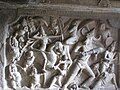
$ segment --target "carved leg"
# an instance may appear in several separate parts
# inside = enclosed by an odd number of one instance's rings
[[[90,85],[90,89],[94,89],[100,86],[101,86],[102,83],[104,83],[103,76],[104,78],[104,74],[102,74],[98,76],[94,79],[94,82]]]
[[[62,84],[62,82],[61,84],[63,77],[61,74],[58,78],[58,83],[61,88]]]
[[[58,78],[54,77],[51,83],[49,88],[52,89],[53,86],[57,80],[57,79]]]
[[[74,80],[78,73],[80,69],[79,65],[77,63],[73,63],[68,72],[64,80],[63,79],[62,87],[66,90],[67,86]]]
[[[14,90],[16,90],[16,86],[17,88],[16,83],[14,80],[11,80],[11,85],[13,89]]]
[[[45,72],[43,75],[43,80],[42,84],[43,88],[46,82],[46,76],[47,76]]]
[[[95,78],[95,75],[92,70],[88,65],[86,62],[85,67],[86,70],[89,74],[90,78],[83,83],[82,82],[82,86],[86,86],[89,87],[91,83]]]
[[[113,79],[112,77],[113,81],[114,86],[115,84],[115,89],[118,90],[118,87],[116,81],[116,77],[114,73],[113,74]]]
[[[45,53],[43,52],[41,52],[44,58],[43,70],[44,72],[47,64],[47,57]]]

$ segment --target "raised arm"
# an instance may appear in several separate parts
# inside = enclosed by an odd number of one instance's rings
[[[34,36],[33,39],[42,39],[42,37],[40,36]]]
[[[116,58],[117,52],[115,52],[114,54],[113,52],[113,57],[111,61],[111,62],[115,62],[113,61],[117,60],[117,56]]]
[[[53,36],[46,36],[49,38],[57,38],[62,37],[62,33],[61,35]]]

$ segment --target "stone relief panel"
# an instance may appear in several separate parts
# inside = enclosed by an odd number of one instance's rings
[[[120,5],[120,1],[118,0],[68,0],[70,1],[66,0],[16,0],[18,1],[14,0],[0,0],[2,2],[4,2],[14,4],[27,4],[31,5],[35,4],[36,5],[37,4],[38,5],[42,3],[53,4],[74,4],[78,5],[91,6],[106,7],[119,7]]]
[[[118,89],[117,85],[115,71],[115,63],[117,59],[117,55],[116,46],[117,42],[114,38],[112,33],[111,33],[114,29],[107,24],[100,20],[89,19],[83,20],[76,18],[60,17],[46,16],[42,17],[38,16],[24,16],[26,17],[21,17],[18,21],[14,23],[9,26],[9,36],[6,40],[6,56],[7,62],[5,66],[5,78],[6,82],[5,85],[6,89],[13,89],[15,90],[20,88],[37,89],[42,89],[59,90],[63,89],[64,90],[94,89],[108,88]]]

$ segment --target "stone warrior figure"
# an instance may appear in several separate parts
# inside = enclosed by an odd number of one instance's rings
[[[47,35],[44,30],[42,26],[41,27],[41,32],[40,36],[37,35],[33,37],[33,38],[37,40],[37,41],[34,42],[31,46],[32,49],[35,49],[33,47],[39,40],[41,44],[39,47],[39,49],[40,50],[36,49],[41,52],[44,58],[44,60],[43,71],[47,71],[45,70],[47,62],[47,57],[45,53],[47,45],[51,37],[52,38],[56,38],[61,37],[61,35],[57,36],[47,36]]]
[[[42,70],[44,78],[43,82],[45,83],[46,81],[46,67],[48,60],[46,53],[46,49],[47,45],[51,38],[56,38],[61,37],[61,35],[57,36],[47,36],[47,35],[44,30],[42,26],[41,27],[41,32],[39,36],[37,35],[36,35],[32,38],[36,40],[31,46],[31,49],[41,52],[41,54],[42,54],[44,59],[43,68]],[[40,42],[40,46],[38,48],[34,48],[34,46],[39,42]]]
[[[30,40],[27,41],[26,44],[24,43],[25,45],[22,45],[23,47],[21,47],[21,43],[23,42],[21,40],[23,40],[24,41],[24,37],[23,36],[25,36],[25,32],[26,32],[25,30],[21,30],[19,32],[15,32],[14,35],[10,37],[10,43],[9,43],[13,51],[13,59],[12,60],[16,60],[16,61],[19,61],[24,51],[26,51],[26,49],[30,43],[32,43],[32,41]],[[20,40],[20,39],[22,39]]]
[[[24,70],[26,71],[28,68],[29,67],[32,65],[33,65],[34,59],[35,59],[33,51],[28,51],[27,53],[26,60],[24,64]]]
[[[9,74],[10,72],[9,76],[11,84],[11,87],[14,89],[18,88],[16,87],[21,87],[21,79],[22,81],[21,75],[18,71],[16,66],[13,61],[9,66]]]
[[[101,85],[103,82],[105,85],[104,78],[106,74],[108,75],[112,75],[111,79],[112,79],[115,81],[113,82],[116,88],[117,88],[117,85],[115,79],[114,72],[112,70],[113,64],[114,66],[114,62],[116,59],[116,55],[115,48],[116,42],[114,42],[111,46],[111,48],[110,46],[106,52],[105,51],[105,56],[101,63],[100,62],[101,67],[100,70],[100,74],[97,79],[96,77],[96,80],[98,80],[94,82],[93,85],[91,85],[92,88],[96,88],[96,86]],[[106,78],[105,80],[107,80]]]
[[[52,87],[56,82],[57,80],[58,82],[58,84],[61,88],[62,84],[62,81],[64,77],[65,77],[68,70],[68,67],[71,62],[69,61],[65,55],[64,54],[58,64],[54,66],[54,68],[56,71],[55,70],[56,74],[56,77],[55,74],[52,82],[50,86],[51,89]]]
[[[116,54],[118,53],[115,52],[115,48],[116,42],[114,42],[111,46],[113,47],[109,47],[107,51],[106,49],[105,56],[103,61],[103,65],[102,68],[101,73],[105,71],[106,69],[107,68],[108,68],[110,64],[113,64],[116,59]]]
[[[41,75],[37,74],[37,69],[33,66],[32,65],[31,75],[30,73],[31,80],[30,84],[31,82],[31,89],[40,88],[40,76]]]
[[[15,32],[18,33],[18,39],[20,51],[21,51],[24,46],[25,46],[27,41],[29,37],[29,29],[28,24],[26,19],[23,19],[23,21],[19,31]]]
[[[36,31],[35,22],[34,24],[34,19],[32,19],[31,16],[28,20],[28,25],[30,29],[29,32],[31,34]]]
[[[108,84],[109,83],[115,84],[114,85],[116,90],[118,90],[118,87],[116,81],[116,77],[113,71],[113,64],[110,64],[109,67],[106,68],[105,71],[100,74],[98,78],[97,76],[97,80],[94,82],[94,86],[92,86],[92,89],[98,88],[100,86],[104,86]]]
[[[50,18],[51,24],[50,26],[49,26],[51,30],[51,31],[54,35],[58,35],[60,29],[59,28],[58,23],[58,19],[53,17]]]
[[[55,46],[54,50],[57,55],[59,59],[63,56],[65,56],[67,60],[68,59],[70,62],[70,63],[68,67],[68,68],[72,65],[72,61],[69,50],[69,46],[67,45],[65,45],[60,42],[56,42],[55,45]],[[57,61],[59,61],[58,59]]]
[[[18,33],[15,33],[15,35],[10,37],[10,45],[13,51],[13,59],[11,60],[15,60],[19,61],[20,57],[20,53],[19,44],[17,43],[19,43],[17,39],[17,37]]]
[[[88,64],[89,63],[87,63],[91,56],[91,54],[96,54],[100,53],[104,51],[104,49],[101,44],[97,43],[94,42],[98,40],[94,37],[95,36],[91,34],[95,34],[93,32],[89,34],[88,33],[87,38],[85,42],[86,42],[85,45],[81,45],[80,48],[83,48],[83,52],[79,52],[81,53],[81,56],[78,56],[77,60],[75,60],[75,61],[71,67],[73,70],[73,71],[72,73],[70,68],[70,71],[72,75],[69,75],[68,73],[68,77],[65,79],[67,79],[65,83],[63,84],[66,84],[62,86],[65,88],[69,85],[69,84],[75,77],[78,73],[78,72],[81,68],[83,71],[83,69],[87,70],[87,71],[91,77],[87,80],[86,81],[86,82],[81,85],[84,87],[89,87],[90,82],[93,80],[94,80],[95,76],[95,75],[92,70]]]
[[[106,84],[110,82],[111,81],[114,85],[116,90],[118,90],[118,87],[116,81],[116,77],[114,73],[112,67],[113,69],[113,64],[110,64],[108,68],[106,70],[104,80],[105,83],[103,84]]]

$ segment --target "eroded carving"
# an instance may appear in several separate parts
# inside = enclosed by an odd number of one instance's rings
[[[9,66],[9,82],[11,85],[10,84],[11,88],[16,89],[17,87],[21,87],[21,82],[22,78],[20,72],[19,74],[16,64],[15,66],[15,62],[12,62]]]
[[[117,59],[116,44],[116,42],[112,36],[111,31],[112,28],[105,24],[100,22],[100,20],[84,20],[82,21],[78,19],[52,17],[45,19],[41,17],[22,17],[17,23],[10,26],[11,29],[13,30],[7,43],[9,43],[8,48],[11,48],[11,50],[13,54],[11,55],[5,55],[7,56],[8,62],[6,66],[5,74],[8,88],[16,89],[25,87],[33,89],[48,88],[52,90],[55,88],[57,89],[72,90],[77,90],[81,88],[84,89],[89,89],[100,88],[110,83],[110,82],[115,86],[111,87],[117,89],[116,78],[115,79],[114,68],[114,63]],[[6,77],[9,72],[9,78]],[[17,69],[20,68],[20,70]],[[87,73],[84,72],[87,71]],[[22,76],[24,75],[25,77]],[[112,82],[113,79],[113,84]]]

